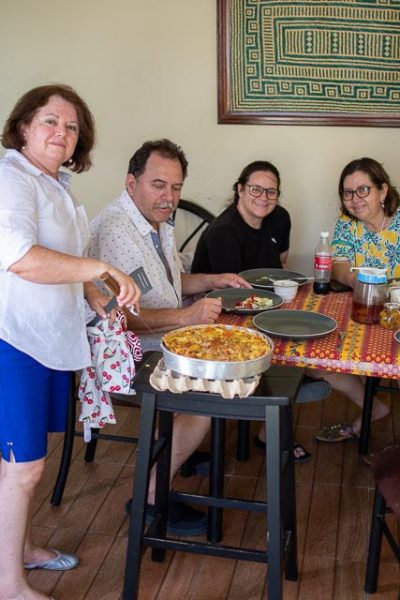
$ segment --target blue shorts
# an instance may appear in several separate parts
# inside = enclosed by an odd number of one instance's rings
[[[16,462],[28,462],[45,457],[47,453],[47,436],[49,432],[60,432],[65,430],[69,399],[73,382],[73,377],[71,371],[57,371],[44,366],[31,357],[0,339],[0,450],[4,460],[9,461],[11,451]]]

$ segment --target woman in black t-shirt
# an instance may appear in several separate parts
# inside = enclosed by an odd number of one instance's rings
[[[286,268],[288,258],[291,223],[288,211],[278,204],[280,193],[280,175],[276,167],[268,161],[254,161],[246,166],[233,186],[234,194],[233,203],[214,220],[201,236],[196,249],[192,265],[192,273],[212,273],[237,272],[258,268]],[[302,385],[297,398],[304,402],[311,399],[323,399],[331,389],[325,382],[313,381]],[[293,451],[295,462],[306,462],[312,457],[302,445],[295,442]],[[263,426],[254,440],[258,447],[265,448],[265,429]]]
[[[192,273],[222,273],[228,271],[237,273],[244,270],[258,268],[285,268],[288,256],[291,223],[288,211],[278,204],[280,193],[280,175],[275,166],[266,161],[254,161],[245,167],[233,187],[234,193],[233,203],[216,218],[202,235],[196,249],[192,266]]]

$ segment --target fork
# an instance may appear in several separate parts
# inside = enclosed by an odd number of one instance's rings
[[[336,347],[337,350],[341,350],[344,339],[346,335],[346,331],[339,331],[339,338]]]

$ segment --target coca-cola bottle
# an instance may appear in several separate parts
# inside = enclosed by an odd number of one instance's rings
[[[330,290],[330,283],[332,264],[332,254],[329,242],[329,232],[323,230],[320,234],[320,240],[315,250],[314,269],[314,280],[313,289],[316,294],[327,294]]]

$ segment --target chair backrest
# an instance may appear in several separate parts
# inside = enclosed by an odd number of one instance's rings
[[[372,471],[377,485],[387,504],[393,511],[400,520],[400,446],[386,448],[374,456],[372,462]]]
[[[177,245],[179,252],[194,250],[196,246],[199,237],[206,227],[212,222],[215,217],[212,213],[203,207],[191,201],[181,199],[177,209],[174,214],[174,218],[176,226],[176,235]]]

